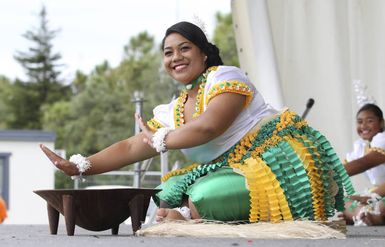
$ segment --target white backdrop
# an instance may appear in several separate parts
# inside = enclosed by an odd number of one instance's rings
[[[233,19],[236,35],[238,51],[242,68],[247,71],[249,75],[268,102],[282,101],[283,105],[287,106],[301,115],[304,110],[308,98],[313,98],[315,103],[307,118],[308,122],[314,127],[319,130],[329,139],[336,150],[339,157],[344,158],[346,152],[352,148],[352,143],[357,137],[355,129],[355,114],[358,109],[355,92],[352,85],[353,79],[361,79],[368,87],[368,91],[376,100],[378,105],[384,110],[385,106],[385,27],[385,1],[379,0],[298,0],[294,1],[280,0],[232,0]],[[260,70],[275,74],[269,77]],[[270,78],[277,78],[278,83],[274,82]],[[266,56],[267,50],[271,55]],[[265,9],[263,14],[260,9]],[[271,58],[276,63],[271,63]]]

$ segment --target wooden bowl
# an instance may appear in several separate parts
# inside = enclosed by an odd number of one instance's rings
[[[145,220],[146,215],[151,196],[152,196],[161,190],[150,189],[128,188],[121,188],[117,189],[72,189],[50,190],[39,190],[33,191],[47,201],[47,206],[50,230],[51,234],[57,234],[59,218],[59,213],[65,216],[67,235],[72,236],[76,225],[91,231],[102,231],[112,229],[112,234],[118,235],[119,225],[131,216],[132,227],[134,234],[141,226],[141,222]]]

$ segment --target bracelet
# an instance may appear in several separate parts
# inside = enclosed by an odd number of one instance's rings
[[[380,201],[383,198],[378,194],[373,192],[368,195],[370,197],[367,202],[369,203],[367,204],[374,204]]]
[[[153,134],[152,139],[153,146],[156,151],[160,153],[161,152],[166,152],[167,150],[166,144],[165,142],[165,138],[169,132],[173,130],[172,128],[167,127],[165,128],[161,128],[159,129]]]
[[[80,154],[75,154],[70,157],[69,161],[74,164],[77,168],[79,172],[79,175],[75,176],[71,176],[72,180],[79,179],[82,181],[86,181],[85,180],[82,175],[82,173],[91,168],[91,162],[85,157]]]

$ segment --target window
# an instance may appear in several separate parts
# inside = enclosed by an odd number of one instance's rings
[[[10,154],[8,153],[0,153],[0,195],[4,200],[6,204],[7,208],[9,208],[9,158]]]

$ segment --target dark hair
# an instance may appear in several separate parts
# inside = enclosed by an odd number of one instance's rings
[[[206,36],[202,30],[197,26],[191,23],[183,21],[185,22],[180,22],[175,24],[167,29],[164,37],[162,41],[162,51],[164,48],[164,44],[166,37],[172,33],[178,33],[190,41],[201,49],[203,53],[207,56],[206,64],[206,68],[213,66],[223,65],[222,59],[219,54],[219,49],[213,44],[208,41]]]
[[[380,121],[383,120],[383,113],[382,111],[377,105],[369,103],[370,104],[366,104],[359,109],[356,116],[357,116],[363,111],[369,111],[373,113],[374,113],[374,115],[378,117]]]

